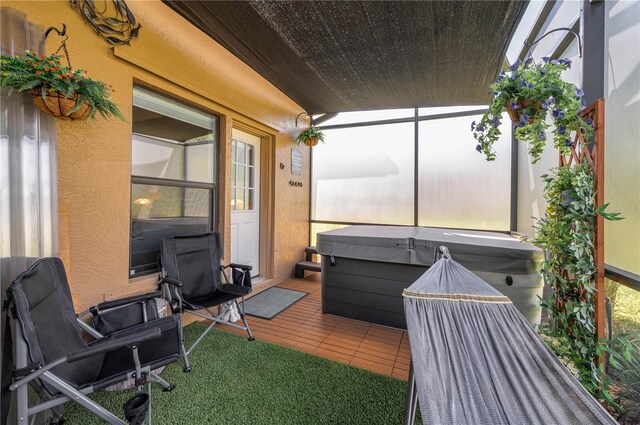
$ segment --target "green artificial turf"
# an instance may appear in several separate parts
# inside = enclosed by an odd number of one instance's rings
[[[262,341],[248,342],[246,338],[219,330],[214,330],[198,346],[189,357],[193,372],[186,374],[182,372],[182,362],[171,365],[162,373],[163,378],[175,384],[174,392],[164,393],[158,385],[153,385],[152,398],[153,424],[227,424],[401,424],[404,417],[406,382]],[[118,415],[123,417],[122,404],[133,395],[132,391],[118,392],[99,392],[90,397]],[[102,422],[76,403],[68,403],[65,407],[66,424],[87,424]],[[205,329],[200,323],[194,323],[185,328],[186,343],[193,341]]]

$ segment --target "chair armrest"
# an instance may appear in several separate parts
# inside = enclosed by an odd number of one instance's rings
[[[237,285],[242,286],[252,287],[251,278],[249,271],[252,271],[252,266],[234,263],[231,263],[225,266],[221,266],[221,270],[226,282]],[[229,268],[231,269],[231,279],[230,281],[224,270],[224,269]]]
[[[178,287],[182,287],[183,285],[183,283],[181,281],[174,279],[166,277],[162,277],[158,282],[159,286],[160,285],[164,283],[168,284],[172,286]]]
[[[111,351],[130,345],[136,345],[142,342],[149,340],[160,338],[161,334],[161,329],[157,327],[145,331],[134,334],[124,336],[120,338],[115,338],[104,343],[95,345],[70,353],[67,357],[67,362],[71,363],[91,357],[100,354]]]
[[[121,306],[145,300],[154,298],[158,298],[162,296],[161,291],[157,291],[149,293],[142,294],[115,300],[105,302],[98,304],[90,309],[92,313],[96,314],[98,310],[104,310]]]
[[[247,271],[251,271],[252,270],[252,266],[234,263],[231,263],[222,267],[224,268],[234,268],[243,270]]]
[[[76,351],[48,363],[46,366],[38,368],[22,378],[15,381],[9,386],[9,390],[13,391],[37,378],[46,372],[63,363],[71,363],[97,355],[106,352],[115,350],[129,345],[138,344],[141,342],[161,337],[161,330],[158,326],[154,328],[117,338]]]

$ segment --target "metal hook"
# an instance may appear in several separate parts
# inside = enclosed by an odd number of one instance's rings
[[[310,120],[310,127],[313,127],[313,116],[306,112],[302,112],[296,116],[295,125],[297,128],[298,124],[298,120],[301,115],[306,115]]]
[[[443,245],[442,245],[438,247],[443,258],[451,259],[451,256],[449,251],[447,247]]]
[[[62,41],[62,43],[65,43],[67,39],[68,41],[68,36],[66,33],[66,24],[62,23],[62,30],[59,30],[55,27],[50,27],[46,30],[44,35],[41,40],[39,46],[39,53],[42,54],[44,53],[44,48],[46,40],[51,31],[55,31],[59,36],[63,36],[65,37]]]
[[[574,35],[578,41],[579,47],[579,57],[582,58],[582,49],[583,51],[582,41],[579,33],[570,28],[564,27],[561,28],[557,28],[553,30],[549,31],[531,43],[528,43],[528,40],[523,44],[528,48],[526,54],[524,55],[525,59],[526,59],[532,47],[544,38],[554,32],[561,31],[567,31]]]

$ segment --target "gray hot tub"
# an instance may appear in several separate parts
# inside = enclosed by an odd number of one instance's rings
[[[453,259],[475,273],[509,298],[530,323],[539,324],[541,312],[538,296],[542,296],[543,280],[540,270],[544,257],[543,250],[502,233],[431,228],[384,226],[351,226],[343,229],[318,233],[317,250],[322,256],[322,298],[323,312],[393,327],[406,329],[401,292],[419,278],[433,263],[435,250],[442,244],[448,247]]]

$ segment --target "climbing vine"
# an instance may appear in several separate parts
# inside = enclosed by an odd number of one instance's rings
[[[532,242],[546,250],[547,256],[543,266],[543,272],[546,283],[554,290],[548,300],[542,302],[550,320],[549,328],[543,331],[548,334],[566,337],[570,342],[578,368],[592,372],[580,375],[580,380],[595,396],[611,405],[615,405],[614,400],[608,392],[608,383],[598,362],[598,357],[606,351],[614,360],[621,355],[618,351],[614,352],[596,336],[595,312],[596,284],[595,279],[596,271],[593,253],[596,216],[600,215],[607,220],[621,220],[620,213],[605,212],[608,205],[595,206],[595,189],[593,172],[586,161],[580,164],[555,168],[542,177],[545,184],[544,197],[548,204],[545,217],[537,220],[536,233]]]

